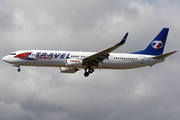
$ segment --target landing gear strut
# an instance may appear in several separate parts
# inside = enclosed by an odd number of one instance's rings
[[[20,72],[21,70],[19,65],[17,64],[12,64],[13,67],[18,67],[17,71]]]

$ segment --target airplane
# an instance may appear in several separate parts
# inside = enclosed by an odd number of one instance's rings
[[[173,54],[178,51],[175,51],[171,52],[164,54],[163,55],[164,46],[165,48],[166,39],[168,34],[169,28],[163,28],[159,33],[150,43],[145,49],[127,54],[128,53],[110,53],[125,43],[126,40],[128,35],[128,31],[125,35],[121,41],[113,46],[99,52],[92,52],[64,51],[42,50],[22,50],[13,52],[6,56],[2,58],[2,60],[8,63],[12,64],[12,66],[17,67],[18,67],[18,72],[20,72],[21,71],[20,66],[34,66],[55,67],[59,67],[61,73],[75,73],[81,69],[85,69],[84,76],[87,77],[94,72],[94,69],[129,69],[142,67],[147,66],[152,66],[165,60],[165,58]]]

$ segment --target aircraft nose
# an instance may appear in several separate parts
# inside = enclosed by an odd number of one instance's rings
[[[9,60],[9,56],[6,56],[2,58],[3,61],[8,62]]]

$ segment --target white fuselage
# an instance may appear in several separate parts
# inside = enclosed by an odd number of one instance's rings
[[[4,57],[3,60],[9,63],[14,65],[25,66],[35,66],[54,67],[64,67],[79,68],[83,69],[87,67],[86,65],[78,66],[69,66],[67,65],[67,61],[68,59],[77,60],[82,60],[87,57],[92,55],[96,53],[94,52],[84,52],[64,51],[60,51],[40,50],[23,50],[21,51],[16,51],[11,53],[11,54]],[[164,61],[164,59],[153,59],[154,56],[150,55],[133,54],[117,53],[110,53],[109,57],[97,66],[92,66],[92,68],[97,69],[95,68],[108,69],[128,69],[141,67],[146,66],[151,66],[157,63]],[[31,53],[27,55],[26,53]],[[16,56],[19,55],[18,57]]]
[[[85,69],[84,76],[87,77],[94,72],[94,69],[129,69],[147,66],[151,66],[157,63],[162,62],[163,62],[166,57],[173,54],[178,51],[175,51],[164,54],[163,53],[164,48],[166,41],[166,39],[168,34],[169,28],[163,28],[160,32],[150,43],[144,50],[137,51],[130,54],[120,53],[113,53],[111,52],[123,45],[126,41],[128,35],[128,31],[124,36],[121,41],[111,47],[108,48],[99,52],[85,52],[79,51],[81,52],[69,51],[62,51],[40,50],[24,50],[12,52],[11,54],[4,57],[3,56],[3,61],[5,61],[11,64],[15,67],[18,67],[17,71],[19,72],[21,71],[20,66],[34,66],[55,67],[60,67],[60,72],[63,73],[74,73],[78,71],[80,69]]]

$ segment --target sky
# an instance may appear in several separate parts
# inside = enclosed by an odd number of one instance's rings
[[[86,78],[84,76],[84,70],[79,71],[75,74],[64,74],[60,73],[59,68],[39,67],[21,67],[21,72],[17,73],[17,68],[10,65],[1,60],[0,65],[0,120],[111,120],[162,120],[166,119],[177,120],[180,116],[180,66],[179,62],[180,56],[178,52],[167,58],[163,63],[156,64],[152,67],[148,67],[126,70],[96,70],[93,74]],[[129,35],[125,44],[113,52],[120,53],[131,53],[145,48],[156,35],[164,28],[170,28],[164,53],[175,51],[180,51],[180,33],[180,0],[88,0],[10,0],[0,0],[0,59],[12,51],[37,49],[50,50],[89,51],[97,52],[110,47],[120,41],[127,31]]]

